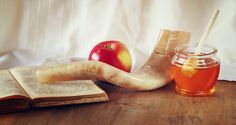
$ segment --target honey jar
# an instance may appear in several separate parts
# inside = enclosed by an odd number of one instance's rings
[[[201,46],[200,52],[196,53],[195,52],[198,46],[198,44],[183,44],[178,46],[175,49],[175,54],[172,59],[171,62],[172,63],[171,68],[172,77],[174,78],[176,84],[175,89],[178,94],[190,96],[207,96],[213,94],[215,91],[215,85],[219,75],[220,69],[220,62],[216,55],[217,55],[217,49],[210,45],[205,44]]]

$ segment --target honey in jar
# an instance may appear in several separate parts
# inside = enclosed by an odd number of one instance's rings
[[[208,45],[203,45],[200,52],[198,54],[194,53],[195,50],[197,46],[197,44],[182,44],[184,45],[177,46],[175,50],[175,54],[173,58],[172,59],[172,66],[171,68],[172,76],[174,79],[176,84],[175,88],[177,93],[182,95],[193,96],[207,96],[213,94],[215,91],[215,85],[219,75],[220,69],[220,63],[217,57],[216,58],[217,49],[212,46]]]

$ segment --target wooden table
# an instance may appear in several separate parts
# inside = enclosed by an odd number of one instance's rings
[[[218,81],[216,88],[217,92],[213,96],[207,97],[189,97],[177,95],[174,90],[174,85],[173,83],[154,91],[142,92],[137,92],[100,82],[98,85],[104,89],[108,93],[110,100],[109,102],[75,105],[48,108],[34,109],[26,111],[8,114],[0,115],[0,125],[75,125],[75,124],[82,125],[158,125],[228,125],[236,125],[236,83],[223,81]]]

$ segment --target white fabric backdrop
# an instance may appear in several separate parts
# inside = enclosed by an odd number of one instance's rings
[[[212,31],[209,36],[208,42],[213,45],[219,50],[218,54],[222,63],[220,79],[232,80],[236,80],[236,73],[234,70],[236,67],[236,51],[235,47],[236,43],[236,0],[16,0],[0,0],[0,68],[4,69],[22,65],[41,65],[46,59],[51,58],[80,57],[87,58],[90,51],[94,45],[103,40],[119,40],[128,46],[131,52],[135,63],[132,69],[135,69],[140,66],[145,62],[152,51],[158,37],[158,34],[161,28],[189,31],[192,33],[192,41],[198,41],[213,11],[217,8],[220,10],[220,14]]]

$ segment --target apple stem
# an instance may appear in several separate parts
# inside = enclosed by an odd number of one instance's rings
[[[110,44],[108,45],[104,45],[105,48],[109,50],[112,50],[112,48]]]

